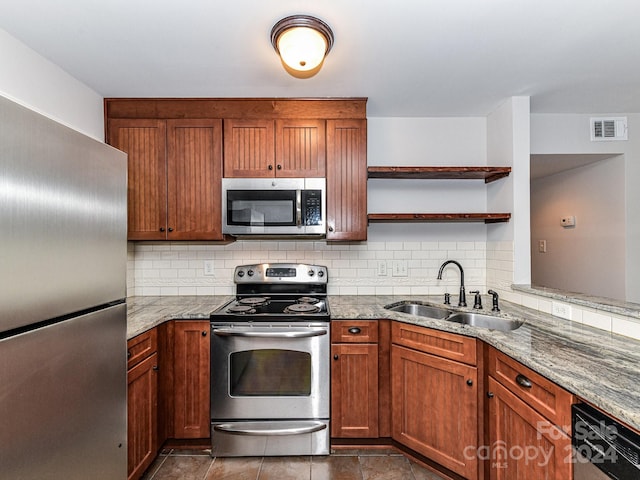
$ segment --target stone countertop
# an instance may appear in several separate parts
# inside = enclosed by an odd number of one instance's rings
[[[180,319],[208,320],[211,312],[232,299],[232,296],[137,296],[127,298],[127,339],[130,339],[168,320]]]
[[[442,305],[442,297],[408,295],[404,296],[329,296],[329,302],[332,320],[347,319],[390,319],[478,338],[499,350],[634,428],[640,431],[640,341],[559,318],[501,300],[501,316],[523,320],[524,324],[514,331],[502,332],[386,310],[385,305],[406,300]],[[231,299],[231,296],[178,296],[174,297],[132,297],[128,299],[128,339],[170,319],[208,319],[211,312]],[[491,298],[483,296],[484,313],[490,314]],[[473,311],[473,308],[461,308],[451,305],[452,310]]]

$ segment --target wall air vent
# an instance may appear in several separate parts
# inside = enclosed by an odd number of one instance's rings
[[[628,134],[627,117],[616,117],[598,118],[592,117],[590,120],[591,141],[617,141],[628,140]]]

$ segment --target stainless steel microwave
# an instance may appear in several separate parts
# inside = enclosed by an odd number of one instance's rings
[[[321,236],[326,234],[326,180],[322,178],[222,178],[222,203],[223,233],[238,236],[258,235],[267,236],[291,235]]]

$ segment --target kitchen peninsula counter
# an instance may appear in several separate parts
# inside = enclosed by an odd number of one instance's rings
[[[438,305],[442,304],[441,297],[412,295],[408,296],[328,296],[332,319],[389,319],[478,338],[585,400],[595,405],[634,428],[640,431],[640,341],[559,318],[504,301],[500,305],[500,316],[524,320],[524,324],[516,330],[504,332],[385,310],[385,305],[401,301],[429,302]],[[175,296],[171,297],[132,297],[128,298],[128,324],[127,339],[171,319],[208,319],[211,312],[231,299],[231,296]],[[490,314],[490,297],[485,299],[484,313]],[[473,311],[473,308],[461,308],[451,305],[452,310]]]

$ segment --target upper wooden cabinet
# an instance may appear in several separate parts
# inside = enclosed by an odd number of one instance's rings
[[[123,151],[128,154],[128,239],[133,240],[153,240],[166,238],[167,187],[166,182],[166,122],[162,120],[148,119],[116,119],[108,121],[108,132],[107,143]]]
[[[366,119],[358,120],[335,120],[327,121],[327,168],[326,172],[327,188],[327,240],[356,241],[362,241],[367,239],[367,154]]]
[[[129,154],[129,240],[226,240],[221,233],[221,176],[266,178],[327,177],[327,241],[359,241],[367,239],[367,205],[366,98],[322,99],[118,99],[105,99],[106,141]]]
[[[275,120],[255,119],[251,120],[241,119],[225,120],[224,177],[240,177],[261,178],[278,177],[290,178],[303,177],[324,177],[326,157],[325,136],[325,120],[311,120],[290,119]]]
[[[162,120],[150,119],[114,119],[108,121],[108,143],[128,153],[128,240],[222,240],[221,224],[222,122],[218,119]]]

